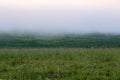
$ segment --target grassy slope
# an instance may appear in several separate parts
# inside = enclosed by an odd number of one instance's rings
[[[120,80],[120,58],[120,51],[119,47],[118,49],[88,49],[70,48],[52,48],[50,49],[44,48],[42,49],[0,49],[0,79],[11,80]]]
[[[44,48],[48,47],[46,48],[53,47],[53,48],[60,47],[68,47],[68,48],[72,47],[77,48],[75,47],[88,48],[94,47],[97,48],[119,48],[120,46],[120,35],[112,35],[98,34],[82,35],[72,35],[56,36],[40,36],[24,35],[18,35],[20,36],[16,35],[2,34],[0,36],[0,48],[24,48],[22,47],[27,48]]]

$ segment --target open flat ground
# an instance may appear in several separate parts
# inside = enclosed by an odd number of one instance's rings
[[[118,48],[106,48],[102,49],[102,48],[95,49],[75,48],[48,48],[28,49],[22,48],[20,49],[0,49],[0,80],[120,80],[120,49]]]

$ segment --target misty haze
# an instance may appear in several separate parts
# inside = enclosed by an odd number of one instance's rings
[[[14,0],[8,1],[10,0],[0,0],[0,31],[3,32],[13,32],[15,31],[24,32],[51,33],[90,33],[94,32],[109,33],[120,33],[120,14],[120,7],[119,5],[120,1],[116,0],[108,0],[110,1],[98,0],[99,1],[94,0],[88,1],[89,0],[82,1],[74,0],[76,1],[70,0],[71,1],[65,0],[58,1],[52,0],[53,1],[44,0],[46,1],[42,1],[34,0],[36,1],[30,0],[31,1],[25,0],[17,0],[19,1]]]

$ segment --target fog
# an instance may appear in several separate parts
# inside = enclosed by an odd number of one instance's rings
[[[0,32],[25,32],[44,33],[55,33],[53,34],[60,33],[91,33],[95,32],[106,33],[120,33],[120,1],[118,0],[75,0],[50,0],[52,1],[46,0],[45,1],[39,0],[0,0]]]

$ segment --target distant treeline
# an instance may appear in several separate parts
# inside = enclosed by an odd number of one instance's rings
[[[104,34],[97,34],[81,35],[73,35],[73,34],[58,36],[60,35],[56,36],[40,36],[36,35],[38,36],[32,35],[14,35],[4,34],[0,34],[0,48],[56,48],[60,47],[75,48],[120,48],[120,35],[116,35]]]

